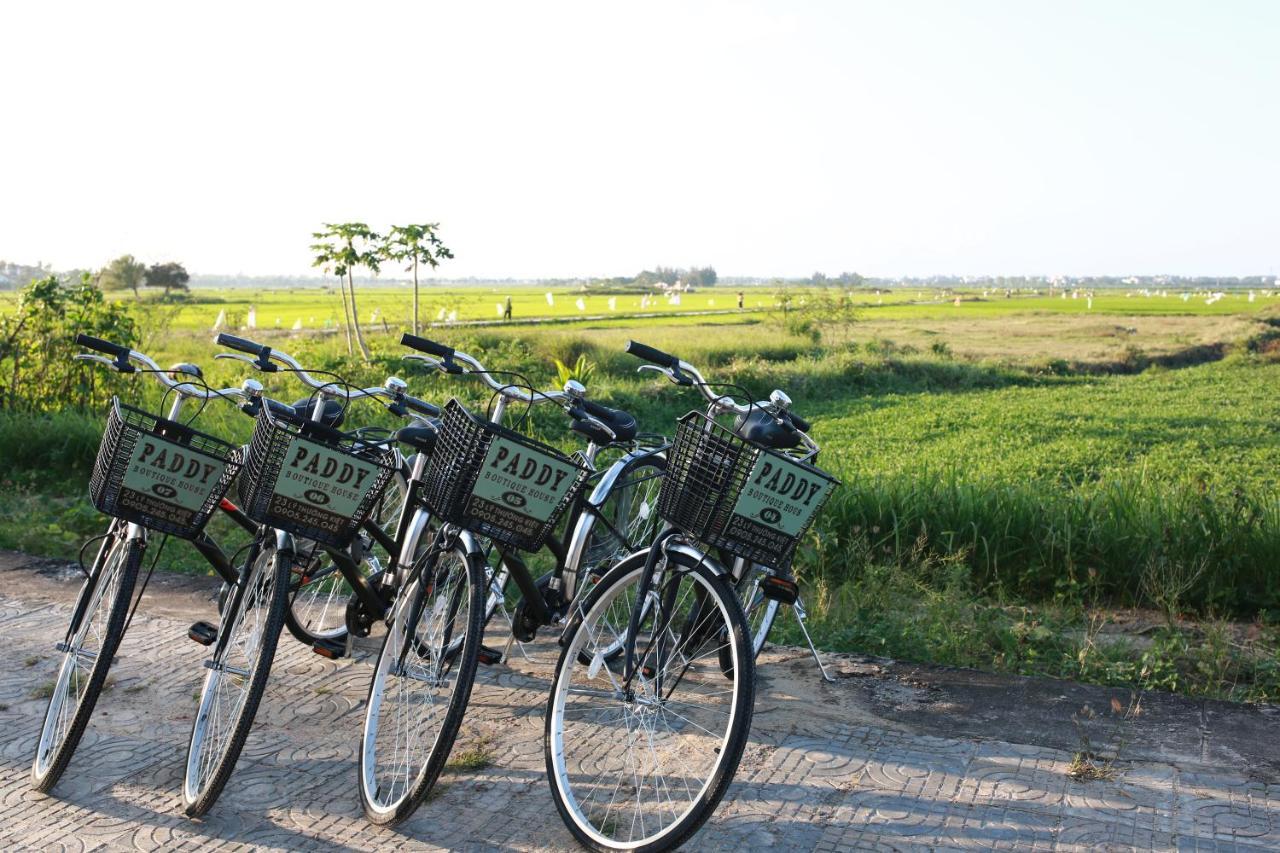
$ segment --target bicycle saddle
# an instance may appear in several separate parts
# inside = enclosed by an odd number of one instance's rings
[[[735,423],[735,432],[749,441],[773,449],[788,449],[796,447],[801,443],[800,434],[788,425],[779,424],[771,413],[761,408],[752,410],[745,418],[740,416]]]
[[[272,400],[267,400],[274,414],[305,420],[310,420],[315,402],[314,398],[305,398],[296,402],[292,406]],[[321,423],[329,427],[336,428],[340,426],[344,419],[344,408],[335,400],[325,400],[322,412]]]
[[[438,436],[438,430],[441,420],[432,418],[424,424],[403,427],[396,432],[394,436],[396,440],[424,453],[429,454],[433,452]]]
[[[571,429],[583,435],[596,444],[607,444],[612,441],[625,442],[633,440],[637,436],[638,425],[634,416],[622,410],[609,408],[588,400],[583,400],[581,404],[586,413],[606,424],[615,433],[612,439],[595,425],[586,421],[576,420],[571,424]]]

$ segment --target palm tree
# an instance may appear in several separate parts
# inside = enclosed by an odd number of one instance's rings
[[[455,257],[437,236],[438,223],[393,225],[381,248],[381,255],[388,260],[412,262],[406,269],[413,271],[413,304],[412,327],[415,336],[419,331],[419,287],[418,272],[420,263],[429,264],[433,269],[437,268],[441,259]]]
[[[376,245],[382,237],[363,223],[355,222],[337,224],[323,223],[324,230],[312,233],[316,242],[311,247],[315,254],[313,265],[339,277],[342,294],[348,349],[349,354],[353,354],[351,334],[354,325],[355,339],[364,360],[369,362],[370,352],[363,338],[359,322],[359,316],[354,287],[353,271],[356,266],[363,266],[376,273],[380,267],[381,256]],[[348,315],[347,296],[350,290],[350,307]]]

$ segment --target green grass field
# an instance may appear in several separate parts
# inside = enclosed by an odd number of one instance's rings
[[[782,387],[813,422],[827,464],[844,482],[797,561],[821,640],[827,647],[1242,698],[1280,698],[1280,402],[1274,393],[1280,372],[1273,345],[1279,300],[1267,294],[1230,293],[1218,300],[1109,293],[1071,298],[965,292],[960,297],[925,291],[856,294],[857,318],[832,319],[820,310],[830,293],[795,290],[784,313],[771,289],[747,288],[745,311],[701,317],[682,313],[733,307],[736,291],[721,288],[683,296],[680,306],[654,305],[655,318],[622,319],[635,295],[619,295],[616,313],[602,296],[555,292],[553,307],[537,289],[428,291],[423,304],[458,310],[458,320],[497,320],[496,304],[511,291],[516,317],[546,316],[549,324],[436,328],[429,335],[479,356],[489,368],[519,371],[540,387],[554,384],[553,360],[585,357],[595,366],[590,395],[636,412],[644,429],[663,431],[697,402],[694,395],[633,372],[638,363],[620,351],[631,336],[702,366],[709,378],[745,386],[758,398]],[[0,501],[0,546],[67,556],[103,524],[84,498],[84,481],[100,435],[101,411],[0,416],[0,443],[10,467]],[[340,334],[256,330],[274,346],[363,385],[400,374],[418,396],[442,402],[453,394],[476,406],[488,399],[474,383],[418,372],[380,324],[368,326],[375,361],[367,366],[347,356]],[[196,360],[214,384],[234,384],[246,374],[236,362],[214,362],[210,328],[219,309],[234,315],[250,303],[242,291],[220,291],[216,301],[188,304],[150,329],[142,346],[161,361]],[[290,326],[296,316],[336,316],[337,294],[281,292],[255,295],[259,327]],[[1155,639],[1103,643],[1094,628],[1130,606],[1164,614]],[[240,441],[252,424],[228,405],[211,405],[198,422],[206,431]],[[362,296],[362,315],[380,307],[390,326],[403,327],[407,292],[369,289]],[[562,414],[542,410],[532,420],[536,435],[571,448]],[[149,406],[159,403],[153,382],[116,382],[122,393]],[[274,376],[268,390],[286,401],[303,395],[297,382]],[[171,567],[197,565],[184,546],[175,546],[163,559]],[[361,420],[391,425],[389,415],[367,406]]]

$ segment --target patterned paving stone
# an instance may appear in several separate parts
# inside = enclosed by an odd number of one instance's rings
[[[284,635],[259,718],[225,794],[208,818],[193,822],[182,813],[178,794],[204,651],[184,640],[186,623],[139,613],[122,647],[107,691],[68,773],[51,797],[30,790],[29,765],[45,703],[37,694],[59,665],[53,647],[70,612],[65,602],[28,605],[10,593],[0,596],[0,629],[10,653],[0,659],[0,849],[86,850],[536,850],[573,848],[574,841],[555,813],[544,772],[543,725],[554,644],[546,638],[514,649],[510,666],[481,669],[458,748],[485,747],[491,759],[487,768],[446,771],[435,797],[404,825],[391,831],[366,823],[356,793],[356,765],[370,663],[378,638],[360,641],[354,661],[325,662]],[[998,730],[985,737],[944,737],[908,730],[859,706],[847,685],[821,685],[801,657],[776,653],[762,664],[758,713],[736,781],[716,815],[689,846],[700,851],[735,851],[773,847],[801,850],[1280,850],[1280,783],[1251,775],[1248,769],[1118,760],[1111,779],[1083,784],[1067,779],[1070,751],[1001,741]],[[900,704],[914,688],[894,686]],[[504,638],[491,634],[488,644],[501,647]]]

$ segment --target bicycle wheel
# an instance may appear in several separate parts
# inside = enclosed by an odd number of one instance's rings
[[[221,616],[221,644],[212,660],[205,662],[207,671],[190,739],[183,789],[184,806],[189,817],[204,815],[216,801],[235,766],[250,729],[267,682],[287,606],[290,560],[265,547],[245,570],[249,573],[239,600],[235,594],[229,595]]]
[[[644,548],[653,540],[660,522],[656,511],[662,476],[666,468],[666,459],[650,456],[635,461],[621,473],[599,510],[599,516],[590,517],[590,526],[580,564],[574,568],[577,574],[576,598],[580,602],[585,601],[595,583],[626,556]],[[582,651],[582,663],[589,663],[595,652],[600,651],[610,661],[623,650],[621,640],[612,640],[602,649],[589,648]]]
[[[673,554],[674,566],[660,560],[648,598],[650,602],[635,642],[637,672],[629,685],[623,682],[620,660],[609,662],[599,653],[583,665],[578,653],[588,646],[604,647],[599,632],[618,634],[616,626],[628,626],[646,556],[642,553],[627,558],[601,580],[571,626],[556,669],[546,716],[545,760],[555,802],[563,820],[582,845],[595,850],[653,850],[674,848],[690,838],[715,809],[733,778],[749,734],[754,696],[754,665],[744,617],[734,591],[702,561]],[[720,644],[728,644],[737,678],[725,679],[718,662]]]
[[[62,775],[79,743],[102,689],[122,637],[142,554],[141,542],[124,538],[124,525],[117,522],[118,530],[111,542],[102,549],[93,570],[82,586],[71,622],[62,662],[55,680],[43,724],[32,769],[32,782],[37,791],[48,792]]]
[[[616,480],[605,500],[592,519],[580,564],[574,568],[578,576],[578,595],[585,597],[591,585],[626,556],[647,546],[653,539],[658,527],[657,502],[666,465],[665,457],[647,456],[629,463]]]
[[[468,701],[476,673],[481,639],[485,576],[481,560],[456,543],[446,548],[429,550],[416,565],[408,583],[397,599],[370,684],[360,755],[360,793],[367,818],[375,824],[391,825],[409,818],[434,785],[450,753]]]
[[[293,637],[305,645],[311,646],[320,641],[345,642],[347,637],[347,605],[354,593],[352,587],[323,549],[316,548],[302,577],[306,580],[292,588],[284,623]],[[374,511],[375,522],[393,537],[407,491],[407,480],[398,472],[392,479],[392,483]],[[374,543],[368,543],[358,564],[366,579],[382,568],[381,563],[370,551]]]

